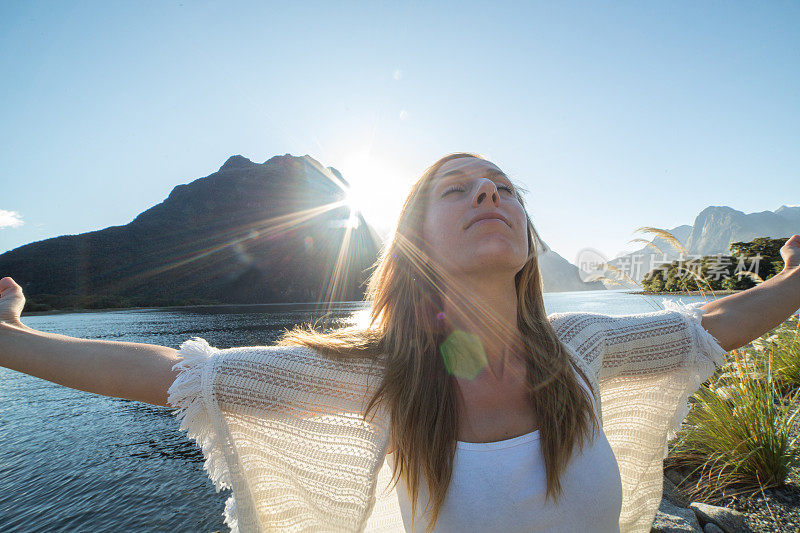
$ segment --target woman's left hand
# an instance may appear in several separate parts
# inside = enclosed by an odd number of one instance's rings
[[[789,238],[779,251],[782,258],[785,264],[784,270],[788,270],[796,268],[800,266],[800,235],[796,234]]]

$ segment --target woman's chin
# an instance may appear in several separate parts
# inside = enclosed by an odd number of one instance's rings
[[[482,246],[476,249],[464,266],[466,271],[493,274],[505,271],[509,271],[513,275],[521,269],[527,258],[527,254],[523,254],[519,251],[508,245],[503,246],[498,243],[493,243],[489,245]]]

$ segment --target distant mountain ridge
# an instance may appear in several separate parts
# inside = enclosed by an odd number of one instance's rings
[[[748,242],[758,237],[785,238],[800,232],[800,205],[783,205],[773,211],[765,211],[747,214],[727,206],[710,206],[702,210],[696,217],[692,225],[681,225],[669,230],[687,250],[689,254],[712,255],[719,253],[729,253],[729,245],[734,242]],[[651,256],[662,256],[649,245],[643,248],[609,261],[609,263],[619,268],[627,268],[634,256],[640,256],[644,265],[649,265]],[[655,237],[651,242],[667,255],[670,261],[678,259],[679,251],[660,237]],[[643,268],[638,273],[632,269],[627,272],[637,282],[641,281],[647,270]]]
[[[726,206],[710,206],[699,213],[694,222],[692,231],[687,240],[686,245],[690,252],[695,254],[708,255],[727,251],[730,243],[740,241],[749,241],[757,237],[768,237],[777,238],[791,235],[800,231],[800,206],[789,207],[784,205],[773,211],[765,211],[747,214]]]
[[[231,156],[215,173],[175,187],[165,200],[137,215],[130,223],[77,235],[66,235],[28,244],[0,255],[0,271],[21,283],[29,300],[47,308],[171,305],[202,302],[235,303],[301,302],[362,299],[365,281],[381,246],[380,238],[358,212],[353,214],[343,202],[347,183],[338,169],[324,166],[307,154],[299,158],[286,153],[258,164],[240,155]],[[551,250],[539,258],[545,291],[605,289],[601,282],[582,283],[576,267]]]

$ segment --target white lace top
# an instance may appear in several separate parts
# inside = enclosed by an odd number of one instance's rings
[[[185,358],[173,367],[179,372],[169,391],[168,403],[176,407],[181,429],[198,442],[206,459],[204,466],[217,490],[232,489],[223,515],[232,532],[281,531],[405,531],[397,490],[388,490],[392,467],[385,458],[389,443],[389,415],[384,409],[365,421],[361,419],[368,398],[380,382],[385,360],[334,360],[304,348],[256,346],[218,350],[199,337],[183,342],[178,353]],[[622,488],[622,504],[619,519],[620,531],[648,533],[662,497],[663,463],[668,441],[688,413],[688,399],[725,359],[726,353],[700,323],[703,302],[685,305],[663,299],[664,311],[616,316],[585,312],[555,313],[547,316],[573,361],[587,377],[600,407],[599,419],[618,464]]]
[[[563,492],[558,502],[545,501],[546,476],[540,444],[540,430],[500,441],[481,443],[458,442],[452,479],[434,531],[441,532],[458,532],[471,531],[511,533],[591,531],[597,533],[618,533],[622,496],[621,478],[616,460],[604,433],[599,433],[591,444],[586,444],[582,451],[578,448],[561,477]],[[420,488],[416,521],[411,529],[411,504],[403,482],[397,485],[398,498],[406,531],[424,532],[428,522],[422,511],[429,500],[424,478]],[[576,378],[591,395],[590,388],[576,371]]]

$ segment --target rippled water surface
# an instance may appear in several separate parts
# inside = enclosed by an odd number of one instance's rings
[[[216,493],[203,468],[203,458],[199,448],[180,431],[172,409],[79,391],[0,367],[0,532],[13,531],[228,531],[221,516],[229,491]],[[205,338],[212,346],[223,347],[272,344],[285,328],[320,318],[321,313],[314,305],[283,305],[231,306],[131,310],[41,315],[22,318],[25,324],[35,329],[77,337],[158,344],[177,348],[181,342],[196,335]],[[547,312],[578,311],[619,314],[659,310],[663,296],[647,297],[616,291],[593,291],[545,294]],[[331,325],[350,325],[363,319],[366,313],[363,303],[338,303],[329,314]],[[684,304],[702,298],[682,296]]]

